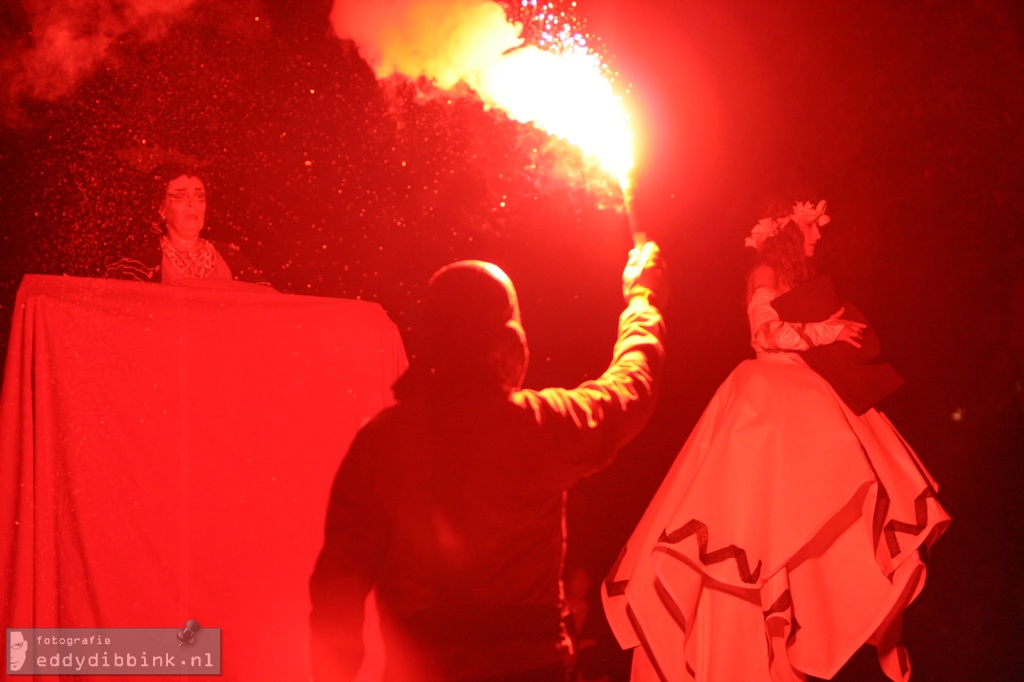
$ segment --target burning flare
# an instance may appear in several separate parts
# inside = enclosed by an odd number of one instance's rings
[[[633,167],[632,138],[628,115],[621,99],[614,91],[599,57],[587,48],[585,38],[572,27],[570,19],[552,14],[538,15],[546,26],[555,28],[540,35],[546,49],[525,42],[521,36],[522,26],[511,23],[502,7],[488,0],[336,0],[330,19],[339,38],[352,40],[381,80],[396,73],[415,80],[423,76],[445,91],[462,82],[476,92],[488,106],[499,108],[515,120],[532,124],[578,147],[616,180],[628,196],[629,176]],[[536,0],[524,0],[524,8],[536,6]]]

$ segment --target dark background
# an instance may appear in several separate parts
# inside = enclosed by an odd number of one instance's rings
[[[1024,362],[1024,171],[1024,10],[1014,0],[962,2],[621,2],[582,0],[571,17],[587,30],[628,92],[638,138],[637,217],[661,244],[672,270],[668,377],[654,421],[609,470],[581,484],[571,493],[570,564],[602,577],[714,390],[736,364],[751,354],[743,307],[744,279],[753,255],[741,243],[770,200],[828,198],[832,220],[819,247],[820,265],[879,330],[886,356],[908,383],[881,406],[941,484],[939,497],[954,522],[936,546],[925,591],[908,611],[905,632],[917,680],[1014,680],[1022,675],[1024,592],[1020,582],[1024,440],[1021,397]],[[377,300],[416,350],[414,305],[428,276],[442,264],[461,258],[493,259],[518,283],[532,354],[528,386],[571,385],[600,373],[608,359],[620,300],[618,280],[630,242],[626,223],[586,181],[576,153],[466,96],[419,99],[408,82],[379,82],[353,45],[330,34],[327,3],[205,0],[166,2],[161,16],[132,13],[141,3],[78,2],[40,14],[26,1],[0,7],[2,127],[0,135],[0,323],[7,335],[17,286],[23,273],[98,276],[156,216],[144,171],[156,159],[182,154],[207,164],[209,236],[236,242],[282,292]],[[75,26],[57,61],[44,58],[47,32],[66,13]]]

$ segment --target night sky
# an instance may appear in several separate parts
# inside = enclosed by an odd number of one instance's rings
[[[668,376],[654,421],[611,467],[571,493],[570,562],[602,577],[716,387],[736,364],[751,355],[743,303],[745,276],[754,256],[742,241],[770,201],[827,198],[831,219],[818,250],[820,270],[831,273],[841,294],[866,313],[881,336],[885,356],[907,382],[881,406],[940,483],[939,498],[954,522],[935,546],[925,590],[905,617],[905,634],[918,680],[1010,680],[1024,671],[1024,592],[1020,580],[1024,479],[1024,163],[1024,6],[1013,0],[890,2],[582,1],[562,4],[607,61],[633,113],[637,139],[636,216],[661,244],[672,272]],[[399,77],[380,82],[352,42],[339,39],[328,24],[329,1],[207,0],[108,2],[79,0],[47,13],[30,10],[37,2],[13,0],[0,9],[0,318],[5,344],[17,288],[23,273],[98,276],[157,216],[146,174],[155,161],[183,156],[203,163],[209,192],[208,237],[236,242],[276,288],[287,293],[364,299],[381,303],[415,353],[415,303],[432,271],[458,258],[481,258],[499,263],[517,283],[532,354],[527,386],[571,385],[600,373],[609,359],[620,302],[619,275],[631,242],[626,220],[578,151],[486,106],[470,92],[438,93]],[[59,50],[48,50],[50,30],[68,26]]]

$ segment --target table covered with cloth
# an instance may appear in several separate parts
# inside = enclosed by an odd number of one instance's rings
[[[320,547],[328,493],[337,467],[360,425],[392,401],[390,387],[407,363],[399,332],[379,305],[362,301],[281,294],[267,287],[230,283],[212,287],[149,284],[84,278],[26,275],[17,295],[0,401],[0,617],[4,628],[184,628],[187,621],[221,630],[223,680],[308,680],[308,579]]]

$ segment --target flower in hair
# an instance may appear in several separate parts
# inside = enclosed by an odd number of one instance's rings
[[[796,202],[789,214],[778,218],[763,218],[755,225],[750,234],[745,240],[744,245],[759,250],[762,246],[765,240],[776,235],[780,229],[791,220],[801,227],[805,228],[815,224],[820,227],[830,222],[830,217],[824,213],[828,205],[824,199],[813,205],[809,202]]]
[[[817,205],[813,205],[809,202],[798,202],[793,206],[792,218],[798,225],[805,228],[815,224],[819,227],[826,225],[830,222],[830,217],[824,213],[828,203],[824,200],[820,200]]]
[[[768,238],[774,236],[783,225],[789,221],[789,216],[777,219],[767,218],[763,218],[753,228],[750,235],[744,241],[745,246],[760,249],[764,241]]]

